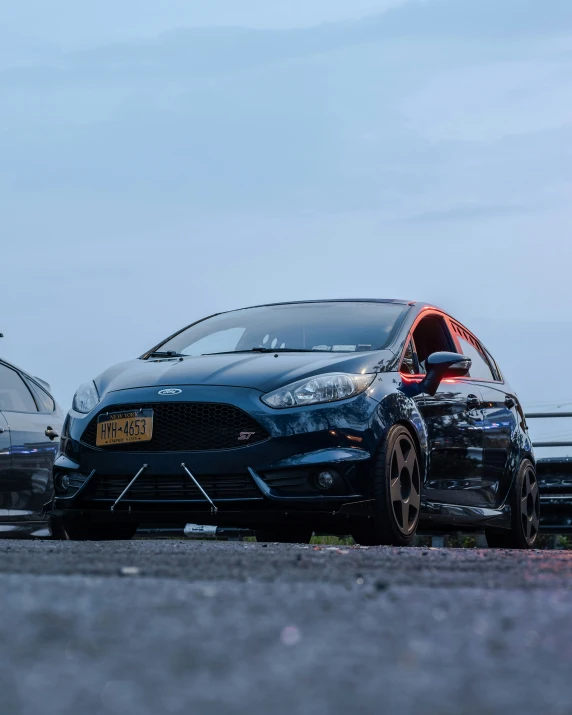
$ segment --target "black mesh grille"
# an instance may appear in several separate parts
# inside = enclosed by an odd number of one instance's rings
[[[243,447],[263,441],[268,438],[268,434],[255,420],[242,410],[232,405],[216,403],[182,402],[166,403],[125,404],[109,406],[105,412],[119,412],[150,408],[154,411],[153,436],[150,441],[104,447],[105,451],[144,452],[200,451],[231,449]],[[83,443],[96,447],[97,416],[91,420],[82,437]],[[240,439],[246,433],[250,433],[248,439]]]
[[[163,475],[142,474],[126,494],[122,501],[138,500],[151,501],[166,500],[170,501],[189,500],[207,501],[194,482],[183,472],[181,475]],[[262,494],[249,475],[244,474],[208,475],[194,475],[212,500],[223,499],[244,499],[261,498]],[[96,475],[95,482],[86,496],[87,499],[93,498],[100,499],[117,499],[133,477],[123,476]]]

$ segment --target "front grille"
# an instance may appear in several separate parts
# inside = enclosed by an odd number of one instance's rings
[[[125,404],[109,406],[104,412],[120,412],[151,408],[154,412],[153,435],[151,441],[103,447],[106,451],[139,452],[169,452],[222,450],[248,446],[268,439],[268,434],[255,420],[242,410],[232,405],[216,403],[184,402],[161,403]],[[82,437],[82,442],[90,446],[96,447],[97,416],[91,420]],[[247,439],[239,439],[246,434],[250,435]]]
[[[123,501],[137,500],[142,501],[206,501],[204,496],[189,477],[184,473],[180,475],[154,475],[143,473],[124,496]],[[248,474],[239,473],[220,475],[195,475],[195,477],[212,500],[223,499],[251,499],[262,498],[261,492]],[[123,476],[95,475],[94,484],[90,485],[90,489],[85,499],[117,499],[130,482],[132,476]]]

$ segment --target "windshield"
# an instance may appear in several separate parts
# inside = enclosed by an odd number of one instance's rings
[[[401,304],[353,302],[322,302],[278,305],[250,308],[217,315],[191,326],[159,346],[156,350],[160,352],[194,356],[230,352],[276,350],[300,351],[341,352],[371,351],[382,349],[389,343],[399,318],[408,308]]]

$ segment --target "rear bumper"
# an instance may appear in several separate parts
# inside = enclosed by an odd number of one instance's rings
[[[543,532],[566,533],[572,533],[572,494],[541,494],[540,501],[541,507],[540,511],[541,515],[541,529]]]

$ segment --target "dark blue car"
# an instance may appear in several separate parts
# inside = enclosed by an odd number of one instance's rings
[[[188,523],[252,528],[260,540],[307,542],[314,531],[351,535],[361,544],[409,545],[418,530],[485,530],[490,545],[518,548],[533,547],[539,531],[539,500],[532,447],[520,403],[493,358],[471,332],[440,309],[421,303],[392,300],[332,300],[265,305],[214,315],[181,330],[139,358],[116,366],[79,388],[65,423],[54,475],[56,495],[49,510],[57,527],[71,539],[131,538],[139,527],[182,527]]]

